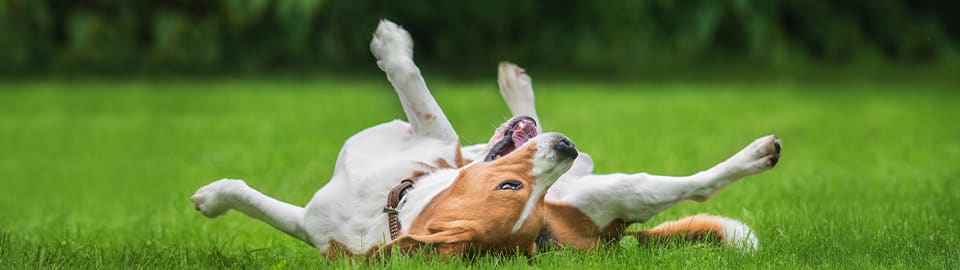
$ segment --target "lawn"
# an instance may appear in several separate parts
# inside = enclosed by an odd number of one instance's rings
[[[665,82],[537,81],[539,113],[546,129],[563,132],[597,161],[597,172],[645,172],[674,175],[690,174],[719,162],[759,136],[774,133],[781,137],[784,146],[782,162],[773,170],[730,186],[708,203],[683,202],[638,228],[697,213],[719,214],[742,220],[756,230],[762,250],[750,255],[702,244],[676,243],[662,247],[637,247],[635,239],[625,239],[617,246],[593,252],[553,249],[528,260],[522,257],[485,257],[439,261],[418,256],[397,257],[381,262],[322,258],[314,249],[261,223],[235,212],[213,221],[194,211],[188,198],[196,188],[219,178],[235,177],[272,196],[303,206],[328,179],[342,141],[363,128],[402,116],[398,101],[384,78],[346,79],[329,76],[310,79],[61,80],[2,82],[0,90],[0,268],[272,268],[478,268],[590,269],[595,268],[768,268],[932,268],[957,269],[960,258],[960,118],[960,92],[955,81],[789,80]],[[492,82],[431,81],[431,88],[466,144],[486,141],[494,127],[509,116]]]

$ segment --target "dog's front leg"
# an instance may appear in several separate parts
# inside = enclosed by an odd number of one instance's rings
[[[388,79],[398,94],[409,123],[417,136],[435,138],[447,141],[457,141],[457,135],[443,112],[429,91],[421,74],[413,59],[413,43],[409,34],[401,27],[387,20],[381,20],[374,34],[370,44],[371,50],[377,60],[378,67],[386,73]]]
[[[304,230],[302,224],[304,213],[303,208],[283,202],[265,195],[250,187],[243,180],[223,179],[209,184],[197,190],[191,199],[198,211],[210,218],[215,218],[232,209],[239,211],[249,216],[263,221],[278,229],[307,243],[313,245]]]

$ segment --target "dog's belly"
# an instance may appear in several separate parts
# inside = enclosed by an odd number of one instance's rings
[[[402,180],[418,173],[428,173],[437,167],[437,159],[443,159],[452,162],[456,157],[456,142],[451,143],[433,139],[417,138],[412,135],[410,127],[406,122],[396,120],[366,129],[347,140],[340,152],[332,178],[324,187],[317,191],[306,207],[304,226],[314,245],[321,251],[327,250],[332,240],[339,242],[355,253],[363,252],[391,240],[388,228],[386,216],[383,212],[388,192]]]

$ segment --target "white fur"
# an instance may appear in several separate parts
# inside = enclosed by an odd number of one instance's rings
[[[538,133],[542,133],[543,129],[534,106],[535,102],[534,93],[532,90],[532,81],[522,68],[510,63],[502,63],[498,68],[498,84],[501,95],[514,115],[523,115],[531,117],[538,123],[537,128]]]
[[[250,216],[264,221],[282,231],[303,241],[309,241],[302,227],[303,209],[269,197],[251,188],[243,180],[223,179],[200,188],[191,198],[197,209],[207,217],[214,218],[224,214],[230,209],[234,209]]]
[[[409,122],[395,121],[374,126],[358,133],[346,141],[338,157],[332,178],[326,185],[316,192],[311,201],[303,208],[271,198],[251,188],[242,180],[223,179],[200,188],[191,198],[198,210],[208,217],[214,218],[234,209],[254,218],[262,220],[284,232],[310,244],[322,251],[328,249],[330,240],[336,240],[357,254],[390,241],[386,215],[382,212],[389,190],[417,171],[427,171],[424,165],[441,158],[454,164],[457,135],[433,98],[412,59],[412,40],[402,28],[388,21],[381,21],[371,42],[371,51],[397,93]],[[771,145],[779,141],[773,136],[762,137],[732,157],[708,170],[686,177],[657,176],[646,174],[592,174],[593,160],[583,152],[575,161],[559,160],[552,147],[560,135],[547,133],[531,139],[538,146],[532,173],[538,178],[531,195],[514,227],[514,232],[527,219],[538,195],[546,192],[546,200],[571,204],[581,209],[597,226],[604,226],[616,218],[641,222],[683,199],[705,200],[724,187],[747,175],[759,173],[770,168]],[[427,204],[439,193],[449,187],[459,174],[459,169],[442,169],[420,179],[408,196],[408,200],[399,213],[404,234]],[[501,67],[501,91],[513,114],[536,117],[530,79],[518,66]],[[722,219],[724,234],[732,236],[727,245],[756,248],[756,238],[746,225],[730,219]],[[479,163],[488,145],[464,147],[463,156]]]
[[[430,94],[412,59],[412,42],[405,30],[388,21],[381,21],[371,42],[371,50],[376,57],[378,66],[383,69],[398,95],[409,122],[395,121],[375,126],[360,132],[347,140],[338,157],[332,178],[326,185],[316,192],[312,200],[303,208],[287,204],[259,193],[238,180],[217,181],[198,190],[191,198],[199,210],[209,217],[217,217],[231,208],[261,220],[322,250],[327,250],[331,239],[340,242],[353,252],[363,252],[390,240],[386,215],[382,212],[389,190],[417,171],[427,171],[422,164],[429,164],[438,159],[444,159],[451,163],[455,160],[457,137],[439,106]],[[435,184],[428,180],[412,193],[439,192],[430,188],[444,188],[443,183]],[[423,204],[414,198],[401,213],[404,217],[418,211],[417,207]],[[437,174],[438,180],[453,181],[449,174]]]
[[[771,160],[779,157],[773,145],[781,143],[775,136],[769,135],[758,139],[725,161],[709,169],[690,176],[660,176],[643,173],[630,174],[620,173],[601,175],[593,174],[593,160],[589,155],[581,152],[570,170],[558,179],[547,192],[545,201],[570,204],[578,208],[590,218],[597,227],[604,227],[616,219],[639,222],[643,222],[680,201],[688,199],[699,201],[705,201],[726,186],[746,176],[766,171],[773,167]],[[525,115],[536,117],[536,112],[532,84],[522,69],[512,64],[506,63],[500,65],[499,74],[500,91],[513,115]],[[724,241],[730,246],[756,249],[757,239],[747,226],[735,220],[719,217],[724,225],[725,232],[735,237]],[[475,149],[479,146],[470,146],[466,149]]]
[[[456,144],[431,138],[422,138],[412,135],[408,124],[399,121],[395,121],[371,128],[357,134],[346,142],[337,161],[337,166],[330,181],[316,193],[306,208],[305,225],[311,237],[311,243],[321,250],[325,250],[330,239],[336,240],[347,246],[353,252],[362,252],[390,240],[386,216],[383,212],[388,192],[398,184],[400,180],[410,177],[415,170],[427,170],[419,164],[439,157],[449,160],[454,160],[454,152],[447,149]]]
[[[232,209],[261,220],[323,251],[329,249],[331,240],[336,240],[354,253],[361,253],[390,241],[387,216],[383,211],[389,191],[403,179],[411,176],[417,171],[429,171],[433,169],[423,164],[432,164],[439,158],[452,165],[456,159],[457,135],[431,95],[412,60],[412,42],[405,30],[388,21],[381,21],[371,42],[371,49],[398,95],[409,123],[396,120],[363,130],[346,141],[338,156],[332,177],[327,184],[317,191],[309,203],[302,208],[271,198],[249,187],[244,181],[227,179],[214,182],[199,189],[191,198],[196,207],[207,217],[217,217]],[[404,233],[408,231],[411,224],[433,198],[451,185],[459,174],[457,169],[440,169],[418,180],[398,214]],[[534,194],[542,194],[573,160],[559,160],[551,147],[537,147],[532,174],[538,178]],[[529,141],[552,146],[562,136],[557,134],[544,134]]]
[[[722,226],[723,234],[722,241],[725,246],[731,247],[747,251],[755,251],[759,249],[759,242],[751,228],[745,224],[737,220],[718,216],[709,216],[710,219]]]
[[[772,167],[769,160],[773,153],[767,152],[774,147],[768,145],[779,141],[771,135],[759,139],[729,159],[705,171],[689,176],[660,176],[643,173],[631,174],[622,173],[599,175],[591,174],[580,177],[563,177],[554,184],[555,188],[547,191],[546,200],[570,204],[579,208],[596,224],[601,227],[617,219],[642,222],[682,200],[688,199],[702,201],[707,199],[724,187],[748,175],[758,173]]]
[[[559,177],[569,169],[573,159],[561,158],[552,146],[565,137],[557,133],[544,133],[530,140],[538,146],[534,155],[532,170],[532,174],[537,177],[531,194],[524,206],[520,216],[513,227],[512,232],[517,232],[526,220],[538,200]]]

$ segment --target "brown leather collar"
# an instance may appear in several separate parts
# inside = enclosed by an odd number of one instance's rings
[[[384,207],[383,212],[388,214],[389,229],[390,231],[391,239],[397,239],[399,235],[401,228],[400,222],[398,217],[399,209],[403,206],[403,202],[405,202],[406,194],[413,186],[415,178],[408,178],[401,181],[400,184],[393,188],[388,195],[386,207]]]

